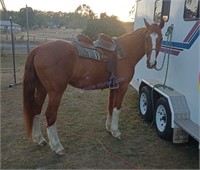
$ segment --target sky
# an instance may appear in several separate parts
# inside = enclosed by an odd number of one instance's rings
[[[94,13],[95,13],[99,16],[100,12],[101,13],[107,12],[105,13],[110,16],[113,15],[118,16],[119,19],[123,21],[131,21],[133,20],[131,16],[129,16],[129,12],[134,5],[135,4],[135,0],[4,0],[5,6],[6,4],[6,9],[9,11],[13,10],[14,11],[18,11],[22,8],[26,7],[26,5],[34,10],[48,11],[52,11],[56,12],[60,11],[65,12],[74,12],[78,6],[82,4],[86,4],[90,6]]]

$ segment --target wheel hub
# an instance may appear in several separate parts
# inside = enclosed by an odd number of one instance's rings
[[[165,130],[167,123],[167,116],[166,111],[164,107],[165,106],[159,105],[161,106],[158,106],[156,113],[156,121],[157,127],[160,132],[163,132]]]
[[[143,93],[142,92],[140,99],[140,109],[142,114],[145,115],[147,110],[147,96]]]

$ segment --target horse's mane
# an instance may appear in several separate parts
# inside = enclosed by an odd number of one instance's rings
[[[142,35],[145,33],[146,29],[147,28],[144,27],[140,28],[136,29],[138,30],[134,30],[128,33],[122,35],[117,38],[123,40],[131,38],[131,39],[134,38],[138,38],[136,37],[141,38],[141,34]]]
[[[127,48],[131,49],[135,48],[137,49],[144,40],[144,36],[146,32],[146,27],[143,27],[125,34],[118,37],[117,40]]]

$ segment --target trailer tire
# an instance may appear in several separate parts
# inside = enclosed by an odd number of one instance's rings
[[[152,106],[151,97],[151,89],[147,86],[143,86],[140,91],[139,98],[139,113],[142,118],[143,119],[149,122],[153,120]]]
[[[171,111],[167,100],[163,97],[162,97],[157,101],[155,109],[155,121],[156,131],[159,136],[164,139],[168,141],[171,141],[172,139],[173,129],[171,127]]]

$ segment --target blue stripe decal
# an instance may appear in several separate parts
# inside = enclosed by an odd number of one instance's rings
[[[166,48],[170,46],[171,46],[172,49],[180,51],[183,51],[183,49],[190,49],[194,42],[196,41],[200,34],[200,24],[196,30],[195,29],[189,40],[189,42],[176,42],[172,41],[171,43],[166,41],[162,41],[162,48]]]

